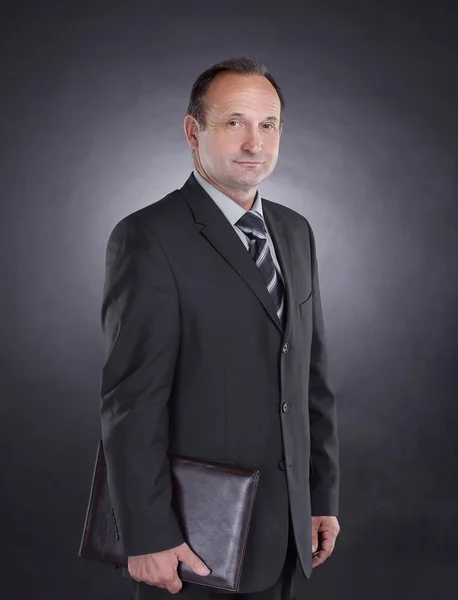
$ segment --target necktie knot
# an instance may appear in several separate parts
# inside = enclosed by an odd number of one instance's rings
[[[237,225],[251,240],[256,239],[266,239],[266,230],[264,222],[262,218],[255,213],[251,211],[246,211],[244,215],[236,222]]]

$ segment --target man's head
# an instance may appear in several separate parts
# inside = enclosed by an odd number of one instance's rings
[[[221,61],[200,75],[193,86],[184,127],[188,143],[193,150],[196,169],[226,194],[243,202],[254,198],[254,190],[273,170],[277,162],[280,136],[283,124],[284,100],[281,90],[263,64],[244,58]],[[244,161],[253,161],[261,164],[240,164]]]

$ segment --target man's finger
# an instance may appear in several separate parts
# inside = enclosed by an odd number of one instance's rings
[[[330,555],[327,551],[323,550],[320,550],[320,551],[316,553],[312,561],[312,568],[314,568],[324,563]]]
[[[330,531],[324,531],[321,535],[321,539],[320,550],[324,550],[329,553],[329,556],[333,551],[335,546],[336,540],[336,536],[334,532]]]
[[[318,528],[312,524],[312,552],[314,552],[317,550],[318,546]]]
[[[177,571],[174,571],[174,576],[172,581],[166,584],[166,589],[172,594],[178,593],[182,588],[183,586],[182,582],[179,576]]]
[[[322,564],[327,560],[332,553],[335,547],[336,535],[331,531],[321,531],[320,550],[313,554],[312,567],[313,568]]]

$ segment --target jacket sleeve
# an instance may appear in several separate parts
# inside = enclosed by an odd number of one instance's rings
[[[313,325],[309,385],[309,412],[311,443],[311,472],[310,485],[312,512],[312,516],[338,516],[340,474],[339,469],[339,445],[337,425],[336,400],[329,381],[328,372],[328,363],[324,324],[320,294],[315,238],[310,225],[307,221],[310,242],[312,273],[312,299]]]
[[[106,266],[101,315],[106,349],[106,359],[102,370],[101,385],[101,425],[110,494],[121,543],[127,556],[151,553],[168,549],[179,545],[185,541],[171,503],[172,494],[170,468],[167,452],[168,446],[168,401],[171,391],[179,346],[180,330],[179,297],[173,274],[158,239],[153,233],[130,215],[119,222],[110,234],[106,251]]]

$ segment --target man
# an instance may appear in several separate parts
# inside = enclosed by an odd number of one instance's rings
[[[183,187],[120,220],[108,240],[102,319],[107,345],[107,358],[103,369],[101,391],[101,422],[111,496],[120,538],[129,557],[125,575],[131,579],[135,599],[162,598],[179,592],[182,598],[221,599],[228,595],[205,586],[182,582],[177,574],[178,561],[183,561],[200,574],[209,572],[186,543],[171,505],[170,456],[175,454],[210,460],[229,460],[261,471],[247,544],[239,594],[245,600],[292,600],[292,577],[299,564],[305,578],[332,553],[339,528],[337,520],[339,477],[335,400],[327,377],[327,359],[314,236],[308,221],[296,211],[260,197],[258,185],[275,169],[285,108],[282,91],[263,65],[248,59],[227,59],[204,72],[194,84],[184,126],[187,141],[193,152],[195,168]]]

